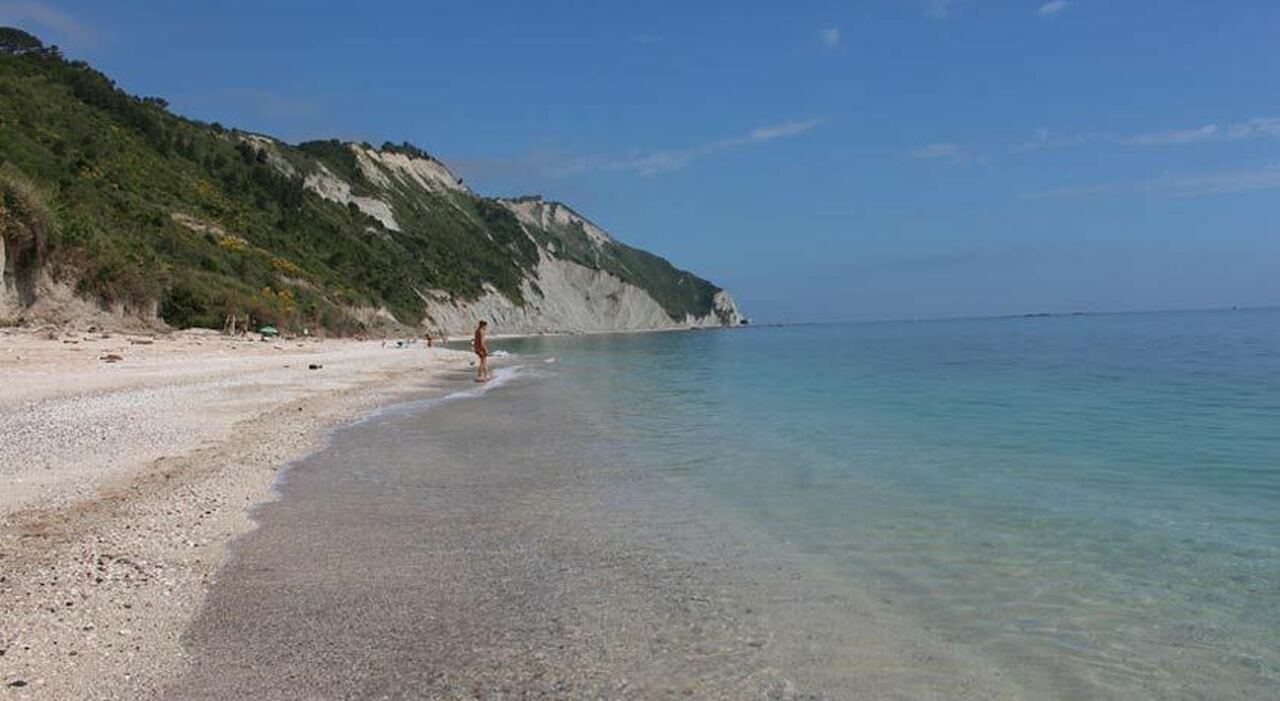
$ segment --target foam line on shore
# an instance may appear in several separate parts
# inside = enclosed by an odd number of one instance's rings
[[[494,370],[492,379],[469,388],[448,393],[442,396],[411,400],[382,406],[347,425],[356,426],[379,418],[424,410],[453,401],[479,398],[491,391],[507,384],[519,376],[526,375],[522,370],[524,366],[516,365]]]
[[[256,511],[259,507],[282,497],[282,489],[287,480],[289,471],[297,464],[330,447],[336,433],[341,430],[358,426],[374,420],[424,411],[454,401],[479,398],[521,376],[532,376],[531,373],[522,372],[523,365],[515,365],[494,370],[492,379],[469,388],[452,392],[441,396],[410,400],[381,406],[354,420],[331,428],[315,448],[282,466],[269,487],[267,498],[250,509],[251,520],[256,524]]]

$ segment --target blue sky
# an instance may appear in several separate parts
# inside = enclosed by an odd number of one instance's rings
[[[412,141],[442,158],[485,194],[540,193],[569,203],[612,232],[730,288],[748,313],[761,321],[831,320],[1280,304],[1280,3],[1269,1],[901,0],[878,2],[510,2],[296,3],[50,2],[0,0],[0,22],[21,25],[106,71],[131,93],[165,96],[179,113],[299,141],[312,138]]]

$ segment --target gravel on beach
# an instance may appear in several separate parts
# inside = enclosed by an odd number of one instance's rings
[[[387,401],[440,391],[444,377],[465,367],[465,354],[442,350],[382,348],[377,342],[323,341],[261,343],[194,332],[129,341],[123,338],[76,334],[77,341],[11,331],[0,334],[0,436],[0,604],[0,697],[18,699],[133,699],[153,697],[188,662],[179,638],[198,608],[231,540],[251,529],[250,508],[270,497],[278,470],[319,445],[330,428]],[[110,350],[125,359],[115,364],[98,360]],[[327,366],[323,376],[305,369],[313,360]]]

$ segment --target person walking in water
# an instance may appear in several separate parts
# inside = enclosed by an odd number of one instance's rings
[[[480,320],[475,330],[473,340],[473,350],[478,358],[478,363],[476,379],[477,382],[483,382],[489,380],[491,377],[487,362],[488,353],[487,346],[485,342],[485,335],[487,331],[487,321]]]

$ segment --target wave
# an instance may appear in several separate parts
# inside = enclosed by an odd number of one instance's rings
[[[354,426],[379,418],[424,410],[453,401],[478,398],[493,390],[508,384],[517,377],[527,375],[522,364],[494,369],[492,378],[488,382],[474,384],[475,386],[459,390],[440,396],[395,403],[380,407],[347,425]]]

